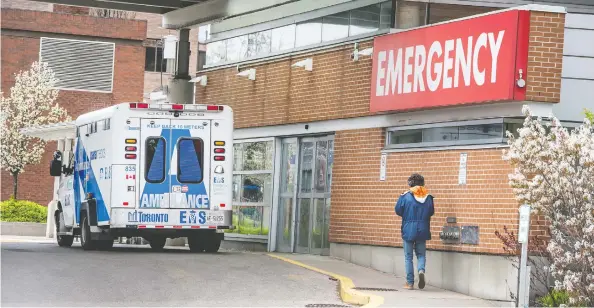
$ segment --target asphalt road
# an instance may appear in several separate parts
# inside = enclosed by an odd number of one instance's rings
[[[318,273],[258,253],[220,252],[216,254],[195,254],[186,249],[169,249],[163,252],[152,252],[148,246],[133,247],[124,245],[116,245],[112,251],[83,251],[81,247],[61,248],[53,243],[31,243],[1,242],[1,306],[171,306],[216,307],[304,307],[308,304],[329,304],[344,305],[338,297],[336,282]]]

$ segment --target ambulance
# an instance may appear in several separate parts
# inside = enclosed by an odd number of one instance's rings
[[[170,104],[146,103],[123,103],[81,115],[75,120],[76,138],[63,152],[56,151],[50,165],[50,175],[59,179],[59,187],[57,193],[57,209],[54,215],[59,246],[70,247],[75,237],[79,236],[83,250],[106,250],[112,247],[115,239],[119,237],[144,237],[154,250],[163,249],[167,238],[186,237],[191,252],[217,252],[220,246],[224,230],[232,229],[232,206],[233,110],[224,105]]]

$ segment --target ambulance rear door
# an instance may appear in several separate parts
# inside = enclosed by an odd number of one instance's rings
[[[171,122],[171,157],[170,155],[171,166],[169,172],[170,194],[170,208],[186,208],[209,209],[209,198],[208,194],[210,179],[210,162],[209,155],[211,147],[210,128],[211,120],[185,120],[173,119]]]

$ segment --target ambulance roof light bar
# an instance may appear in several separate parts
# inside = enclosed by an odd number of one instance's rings
[[[189,104],[185,105],[181,104],[159,104],[137,103],[129,103],[129,109],[140,109],[161,110],[182,111],[186,110],[187,111],[197,111],[201,112],[208,111],[217,111],[219,112],[224,110],[224,106],[218,105],[199,105]]]

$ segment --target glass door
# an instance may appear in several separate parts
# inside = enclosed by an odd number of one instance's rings
[[[300,144],[299,181],[297,199],[297,219],[296,224],[297,228],[295,251],[301,253],[320,254],[327,255],[329,252],[329,246],[328,235],[330,218],[329,216],[331,179],[333,162],[333,136],[323,136],[325,137],[306,138],[302,139]]]
[[[293,239],[295,220],[295,205],[297,186],[298,147],[298,142],[297,138],[289,138],[283,140],[281,144],[281,172],[278,215],[277,225],[276,250],[280,252],[293,252]]]

